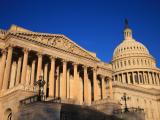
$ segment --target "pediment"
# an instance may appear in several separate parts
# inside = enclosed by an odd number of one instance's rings
[[[92,53],[86,50],[81,47],[65,36],[64,35],[56,34],[50,34],[40,33],[28,32],[30,33],[22,32],[18,32],[15,34],[14,35],[25,38],[30,39],[32,39],[33,42],[38,42],[43,44],[47,46],[53,47],[64,51],[69,52],[73,54],[74,54],[85,57],[90,59],[98,61],[96,60],[99,60],[96,56]]]

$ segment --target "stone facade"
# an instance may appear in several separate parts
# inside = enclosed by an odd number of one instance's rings
[[[113,98],[112,89],[112,66],[99,60],[96,56],[96,54],[88,51],[82,48],[65,36],[58,34],[54,34],[38,33],[30,31],[14,25],[12,25],[10,29],[6,31],[4,30],[0,30],[0,65],[1,63],[0,76],[0,120],[6,120],[7,117],[11,117],[14,118],[15,114],[18,110],[19,106],[19,101],[29,96],[36,94],[37,90],[34,84],[39,78],[39,76],[42,76],[46,83],[44,87],[44,90],[46,98],[47,99],[61,98],[63,100],[70,100],[74,104],[91,106],[92,102],[103,99],[108,97]],[[109,84],[109,94],[107,94],[106,87]]]

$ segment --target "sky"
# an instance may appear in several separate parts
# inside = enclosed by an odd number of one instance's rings
[[[0,28],[7,29],[13,24],[17,25],[36,32],[41,32],[59,34],[64,34],[76,43],[87,50],[91,51],[96,53],[98,58],[105,62],[109,63],[112,59],[113,52],[117,45],[123,41],[124,19],[127,18],[129,22],[129,25],[133,32],[133,37],[138,41],[144,44],[148,49],[157,62],[157,66],[160,67],[160,0],[0,0]]]

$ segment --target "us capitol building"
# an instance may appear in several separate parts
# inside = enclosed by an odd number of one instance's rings
[[[0,30],[0,102],[0,120],[7,120],[14,119],[15,115],[19,112],[20,105],[20,101],[37,93],[37,88],[34,83],[39,80],[39,77],[42,76],[42,78],[45,82],[44,89],[45,101],[57,98],[61,98],[61,100],[67,103],[84,106],[91,106],[96,103],[100,103],[106,100],[110,101],[114,101],[124,109],[124,101],[121,99],[124,93],[128,96],[127,98],[128,107],[132,107],[143,108],[145,113],[145,120],[160,120],[160,69],[156,67],[156,62],[145,46],[141,43],[132,38],[132,30],[126,25],[124,32],[124,39],[120,45],[114,50],[113,56],[111,64],[103,62],[98,58],[97,58],[95,53],[89,51],[84,49],[65,36],[60,34],[52,34],[35,32],[13,25],[7,30]]]

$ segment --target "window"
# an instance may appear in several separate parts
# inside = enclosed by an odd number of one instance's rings
[[[130,60],[128,60],[128,64],[131,65]]]

